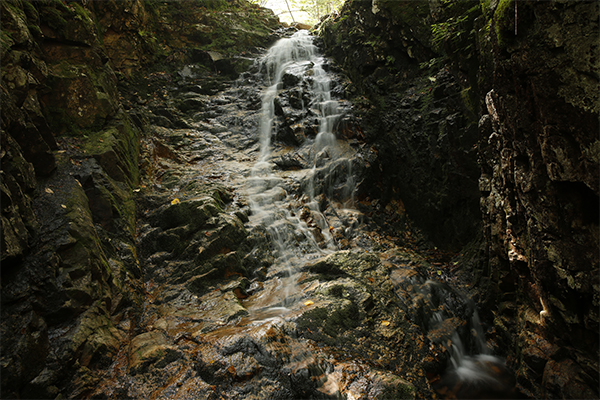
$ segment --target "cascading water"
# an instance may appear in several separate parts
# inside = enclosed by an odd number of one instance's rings
[[[307,260],[338,249],[330,232],[326,217],[320,212],[317,197],[322,192],[329,192],[330,198],[333,193],[330,182],[326,182],[317,190],[315,180],[331,173],[332,164],[347,174],[342,179],[345,190],[342,196],[352,198],[355,183],[351,176],[350,161],[341,157],[342,151],[333,132],[336,122],[339,118],[337,101],[332,99],[330,91],[330,78],[323,68],[324,58],[318,55],[312,38],[307,31],[299,31],[290,37],[279,40],[260,62],[260,73],[265,73],[268,85],[263,94],[259,131],[260,152],[246,185],[251,211],[250,224],[265,228],[271,240],[273,253],[276,261],[270,270],[287,275],[282,305],[291,304],[294,291],[294,271]],[[302,107],[308,106],[311,112],[317,115],[319,123],[318,133],[315,138],[307,140],[308,148],[307,153],[311,159],[312,168],[293,177],[304,190],[302,194],[291,194],[290,181],[274,170],[272,158],[272,139],[275,134],[276,99],[283,86],[285,76],[299,77],[304,83],[311,100]],[[310,227],[299,216],[308,211],[317,227]],[[339,168],[341,162],[346,168]],[[301,207],[292,206],[293,202]],[[324,240],[317,240],[316,235]]]
[[[337,203],[340,209],[353,205],[354,179],[352,173],[352,164],[345,155],[345,150],[333,132],[340,115],[337,101],[331,97],[329,76],[323,67],[325,59],[318,55],[311,36],[305,31],[299,31],[290,37],[279,40],[261,61],[259,69],[266,77],[268,84],[263,94],[259,131],[260,152],[246,185],[251,210],[250,225],[265,229],[271,241],[272,251],[275,258],[269,273],[280,277],[279,300],[274,302],[271,297],[266,316],[281,315],[302,295],[296,287],[296,276],[299,269],[309,260],[338,250],[325,216],[321,211],[324,199],[327,204],[333,204],[336,198],[343,200],[343,204]],[[422,281],[423,288],[420,296],[437,296],[438,300],[428,303],[439,303],[449,300],[451,291],[460,307],[468,309],[469,324],[473,339],[472,351],[468,351],[456,328],[445,340],[451,341],[449,364],[440,384],[460,385],[461,393],[480,392],[487,388],[502,387],[506,384],[496,372],[503,369],[503,360],[492,355],[485,341],[484,334],[473,303],[447,287],[443,289],[433,280]],[[272,139],[277,136],[277,106],[278,96],[284,88],[287,78],[308,92],[309,101],[303,101],[302,107],[318,117],[318,133],[304,144],[307,167],[293,176],[291,180],[300,183],[301,193],[293,190],[289,171],[285,174],[275,168]],[[449,316],[431,309],[417,311],[430,316],[424,330],[435,330],[437,325],[443,325]],[[316,239],[315,228],[310,228],[301,217],[302,212],[310,212],[322,241]],[[447,304],[445,310],[451,309],[457,305]]]
[[[438,381],[432,382],[440,394],[458,398],[505,398],[508,389],[514,386],[511,375],[506,368],[504,359],[493,355],[486,341],[485,334],[474,301],[463,294],[458,290],[437,280],[426,279],[416,276],[410,280],[409,286],[413,305],[410,310],[413,319],[420,322],[422,330],[428,333],[430,340],[448,350],[447,366]]]
[[[493,376],[500,362],[471,340],[474,335],[482,345],[483,333],[471,303],[431,273],[429,261],[396,239],[404,213],[398,202],[379,207],[378,201],[362,197],[354,204],[354,173],[360,177],[367,176],[372,149],[352,139],[360,136],[348,103],[334,98],[344,88],[325,58],[319,56],[308,32],[299,32],[278,42],[255,66],[259,72],[244,74],[235,86],[202,98],[203,109],[181,123],[191,128],[171,129],[155,126],[153,132],[175,150],[159,163],[165,174],[142,204],[149,205],[139,239],[147,296],[140,318],[132,309],[117,315],[115,322],[124,339],[109,370],[102,375],[86,376],[84,382],[101,381],[92,398],[137,398],[358,399],[434,397],[432,387],[445,386],[447,397],[463,395],[466,390],[503,386],[503,381]],[[175,153],[190,162],[168,162]],[[390,217],[390,224],[377,226],[381,216]],[[185,100],[198,94],[194,92],[177,95]],[[123,297],[115,308],[130,301]],[[252,209],[248,216],[244,199]],[[364,216],[374,223],[362,223]],[[102,340],[99,352],[106,351]],[[478,334],[468,335],[470,327]],[[94,358],[92,364],[105,362]]]

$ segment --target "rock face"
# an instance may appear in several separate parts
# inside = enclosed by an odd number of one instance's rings
[[[338,61],[353,82],[357,94],[367,94],[375,123],[369,123],[369,111],[362,112],[364,133],[379,148],[388,147],[378,155],[381,168],[395,159],[399,170],[410,168],[410,177],[398,172],[392,181],[410,216],[440,245],[449,240],[442,238],[464,226],[455,218],[480,219],[483,227],[481,233],[469,224],[462,239],[481,235],[484,240],[469,247],[471,262],[467,278],[482,289],[478,294],[516,373],[521,392],[532,397],[594,398],[598,396],[598,242],[599,203],[598,114],[598,3],[590,2],[517,3],[509,1],[445,4],[421,2],[410,11],[404,2],[347,2],[338,18],[325,21],[319,29],[329,53]],[[481,200],[481,217],[471,207],[449,208],[455,201],[465,204],[461,196],[473,201],[473,179],[477,177]],[[453,161],[451,168],[427,167],[425,177],[435,185],[435,194],[419,181],[422,163],[434,166],[439,155],[446,162]],[[429,142],[428,152],[420,152],[416,160],[406,156],[408,148],[422,148],[420,134]],[[439,64],[444,59],[451,74],[432,73],[426,68]],[[427,86],[433,93],[432,106],[423,107]],[[403,104],[420,106],[419,114],[403,109]],[[428,130],[437,117],[443,116],[446,122]],[[437,227],[421,216],[426,213],[435,216]],[[391,90],[398,99],[389,110]],[[481,173],[473,173],[477,156]],[[426,121],[426,127],[419,129],[418,117]],[[416,85],[429,77],[433,84]],[[461,173],[461,183],[457,184],[453,175]],[[407,91],[404,87],[411,84],[418,90]],[[396,73],[393,80],[386,79],[389,73]],[[403,66],[397,74],[394,63]],[[478,134],[472,123],[478,119]],[[449,91],[447,82],[458,87]],[[440,221],[449,221],[450,230]],[[413,66],[422,62],[420,71]]]
[[[477,126],[476,109],[466,101],[477,91],[462,84],[463,76],[455,76],[435,57],[439,57],[433,49],[431,27],[433,22],[427,2],[357,1],[346,3],[339,18],[324,21],[319,29],[326,50],[344,70],[351,82],[347,90],[356,110],[365,140],[374,148],[378,156],[370,171],[370,185],[362,187],[363,196],[380,199],[385,206],[391,199],[400,198],[413,221],[438,245],[458,249],[474,237],[480,219],[477,185],[479,173],[476,162]]]
[[[129,115],[122,105],[118,89],[118,78],[129,77],[144,67],[161,60],[180,65],[196,57],[208,57],[209,69],[219,64],[208,56],[207,50],[224,53],[223,68],[234,75],[237,62],[229,60],[224,40],[236,40],[235,52],[266,44],[277,21],[269,12],[242,2],[199,1],[178,3],[171,8],[164,4],[138,1],[76,2],[37,2],[10,0],[1,3],[2,113],[1,141],[2,241],[2,398],[46,398],[86,396],[96,383],[93,372],[110,364],[135,324],[144,291],[135,239],[137,218],[133,192],[140,182],[138,162],[141,135],[145,119]],[[178,353],[165,349],[160,338],[154,338],[155,347],[143,347],[141,358],[131,362],[141,368],[153,359],[155,348],[165,350],[168,358]],[[234,28],[226,38],[218,29],[232,24]],[[184,45],[191,54],[178,51]],[[186,5],[193,8],[193,12],[184,12]]]
[[[485,95],[486,112],[481,116],[479,149],[482,169],[480,181],[485,235],[489,257],[481,276],[498,308],[495,318],[496,324],[512,342],[519,380],[526,392],[538,397],[598,397],[598,338],[599,330],[598,303],[599,183],[598,166],[599,130],[598,75],[598,4],[593,2],[572,3],[518,4],[518,35],[514,36],[514,11],[502,15],[501,3],[496,10],[492,22],[496,35],[494,43],[495,64],[493,88]],[[516,315],[520,316],[518,325],[513,322]],[[557,21],[556,14],[564,17]]]

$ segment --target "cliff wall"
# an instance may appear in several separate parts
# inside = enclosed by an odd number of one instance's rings
[[[179,68],[193,60],[205,63],[199,74],[220,76],[221,71],[235,75],[236,61],[230,57],[269,43],[271,32],[279,23],[271,12],[241,1],[184,1],[180,2],[130,1],[12,1],[1,1],[2,114],[1,137],[2,244],[1,263],[2,293],[2,398],[33,398],[82,397],[95,385],[91,371],[111,364],[139,311],[145,290],[140,283],[141,271],[136,248],[136,208],[134,199],[139,183],[140,140],[148,133],[144,121],[157,116],[149,112],[141,116],[124,103],[119,91],[134,93],[147,71]],[[136,98],[142,105],[158,94],[147,90]]]
[[[461,268],[481,303],[484,315],[494,322],[491,336],[516,372],[519,389],[528,396],[551,398],[593,398],[598,396],[598,243],[599,177],[598,2],[515,2],[510,0],[471,2],[390,2],[374,1],[348,1],[339,16],[328,18],[319,28],[326,47],[349,77],[349,95],[356,97],[365,137],[379,153],[372,172],[378,185],[364,189],[383,198],[401,198],[409,215],[437,245],[465,245]]]

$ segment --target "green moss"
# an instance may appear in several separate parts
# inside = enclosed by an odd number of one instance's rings
[[[16,1],[3,1],[2,3],[2,7],[6,9],[3,11],[7,11],[12,13],[16,15],[15,16],[24,20],[26,19],[26,16],[23,9],[24,8],[23,3],[22,1],[18,0]]]
[[[58,30],[62,30],[66,28],[68,24],[67,20],[63,19],[63,14],[55,8],[51,7],[47,7],[43,9],[41,16],[42,20],[46,22],[52,29]]]
[[[335,339],[340,334],[347,330],[355,328],[358,324],[358,320],[357,316],[359,312],[358,308],[351,300],[341,300],[333,305],[326,307],[319,307],[309,311],[303,315],[298,321],[299,327],[313,330],[319,327],[322,328],[323,332],[330,337]]]
[[[491,14],[491,0],[480,0],[480,4],[481,10],[483,14],[486,18],[490,18],[491,17],[490,12]]]
[[[11,37],[10,33],[3,30],[0,30],[0,45],[3,57],[1,58],[5,59],[4,54],[8,51],[9,51],[14,42]]]
[[[87,9],[86,9],[78,3],[76,2],[72,3],[74,5],[74,9],[76,16],[74,17],[91,23],[92,19]]]
[[[461,90],[460,94],[464,104],[468,111],[472,114],[472,118],[475,118],[478,114],[477,98],[474,94],[474,92],[471,87]]]
[[[32,3],[28,1],[24,1],[26,2],[23,2],[23,8],[25,13],[27,17],[27,20],[31,22],[37,22],[39,18],[39,14],[38,12]]]
[[[509,44],[509,40],[514,37],[514,18],[515,0],[500,0],[500,1],[494,13],[494,25],[497,41],[500,48],[504,48]]]
[[[28,24],[28,28],[29,30],[34,36],[39,38],[43,36],[43,34],[39,26],[32,24]]]
[[[383,0],[378,3],[380,8],[389,11],[393,18],[397,20],[402,21],[411,26],[421,25],[423,21],[429,18],[429,6],[427,2],[411,2],[392,0]]]

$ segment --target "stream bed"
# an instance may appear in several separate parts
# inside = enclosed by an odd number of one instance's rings
[[[256,56],[251,69],[236,80],[208,82],[194,64],[180,71],[176,82],[158,73],[149,81],[159,98],[133,106],[130,112],[149,115],[150,134],[143,140],[143,185],[138,195],[138,252],[146,295],[140,312],[120,321],[117,328],[124,333],[120,353],[102,373],[102,383],[88,396],[92,398],[262,399],[512,398],[514,383],[501,358],[494,356],[493,343],[488,344],[476,308],[453,273],[460,266],[447,254],[418,250],[418,232],[412,229],[401,202],[395,200],[382,207],[373,199],[358,192],[374,152],[360,140],[360,129],[344,96],[343,79],[320,53],[308,31],[287,31],[273,47]],[[376,221],[386,221],[386,230]]]

